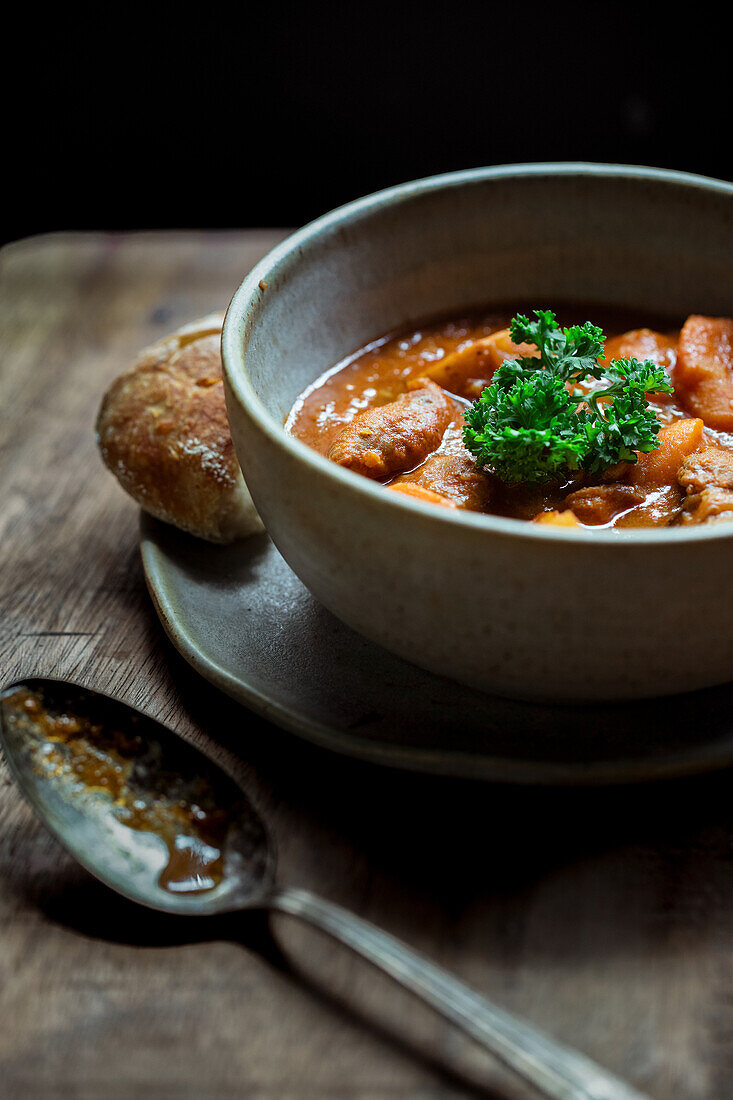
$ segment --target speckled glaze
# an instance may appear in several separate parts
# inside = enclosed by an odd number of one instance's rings
[[[564,164],[511,166],[451,174],[393,188],[335,211],[295,234],[267,256],[245,279],[229,306],[222,341],[228,408],[234,443],[255,503],[279,551],[316,598],[347,624],[409,661],[483,690],[514,697],[567,701],[630,699],[690,690],[733,679],[733,617],[730,613],[733,524],[676,530],[564,531],[497,517],[446,511],[393,494],[330,462],[284,432],[283,420],[299,392],[327,367],[380,333],[434,313],[485,303],[532,299],[540,306],[568,298],[683,316],[691,312],[730,315],[733,266],[733,185],[677,173],[617,166]]]
[[[623,783],[685,775],[733,765],[733,683],[663,699],[604,704],[551,705],[501,698],[433,675],[389,653],[339,622],[308,592],[264,534],[230,545],[216,547],[142,513],[141,518],[141,552],[146,581],[163,627],[181,654],[202,676],[254,712],[322,748],[391,767],[496,782],[554,784]],[[248,737],[271,736],[269,726],[244,724]]]

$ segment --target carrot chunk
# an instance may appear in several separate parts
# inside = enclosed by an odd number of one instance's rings
[[[665,368],[675,385],[675,371],[677,355],[677,345],[671,338],[647,328],[642,328],[629,331],[606,341],[604,352],[606,365],[612,360],[634,358],[641,361],[649,360]],[[654,396],[655,403],[667,403],[674,399],[672,395],[658,394]]]
[[[733,320],[692,315],[687,320],[680,333],[675,381],[676,388],[686,408],[695,415],[703,418],[708,426],[725,431],[733,431]]]
[[[631,467],[629,477],[631,484],[647,488],[655,488],[667,484],[673,484],[676,480],[677,474],[684,460],[701,446],[704,427],[703,421],[697,418],[674,421],[660,431],[658,448],[651,452],[639,455],[637,463]]]

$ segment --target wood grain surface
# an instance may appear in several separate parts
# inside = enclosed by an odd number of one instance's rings
[[[601,790],[510,789],[402,774],[341,759],[307,746],[224,699],[187,668],[163,636],[145,591],[137,544],[137,511],[97,459],[93,421],[103,389],[140,347],[187,320],[226,304],[243,274],[283,234],[271,232],[43,236],[7,247],[0,258],[0,494],[0,670],[3,684],[29,673],[65,676],[131,701],[203,745],[233,772],[265,815],[278,840],[281,880],[320,891],[406,939],[497,1001],[592,1056],[659,1100],[722,1100],[733,1095],[733,803],[730,773],[654,786]],[[194,921],[150,913],[118,899],[77,867],[34,819],[4,770],[0,776],[0,1094],[7,1097],[454,1097],[488,1095],[516,1100],[534,1095],[445,1025],[347,953],[284,918],[270,926],[259,916]]]

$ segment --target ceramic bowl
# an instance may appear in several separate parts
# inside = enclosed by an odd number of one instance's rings
[[[641,168],[580,164],[534,165],[471,170],[402,185],[347,205],[314,222],[279,245],[243,280],[227,312],[222,343],[228,408],[235,447],[257,508],[283,557],[320,602],[351,627],[395,653],[431,671],[487,691],[513,697],[566,701],[627,699],[686,691],[733,679],[733,523],[670,530],[572,531],[430,506],[393,493],[327,460],[284,432],[284,420],[298,394],[329,366],[383,332],[437,313],[493,302],[532,301],[542,306],[573,299],[683,317],[692,312],[729,316],[733,311],[733,185],[684,174]]]

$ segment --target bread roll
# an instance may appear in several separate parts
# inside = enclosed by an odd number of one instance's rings
[[[104,461],[126,491],[150,514],[204,539],[219,543],[230,542],[263,529],[236,460],[227,417],[223,390],[220,339],[223,315],[218,313],[188,325],[141,352],[131,367],[115,380],[103,398],[96,425],[97,437]]]

